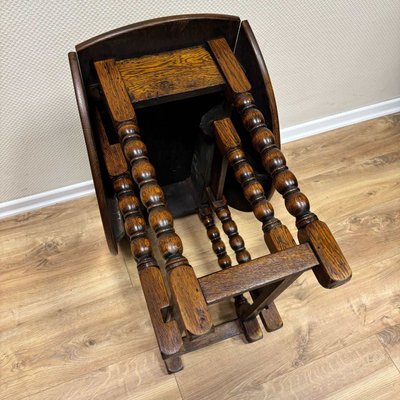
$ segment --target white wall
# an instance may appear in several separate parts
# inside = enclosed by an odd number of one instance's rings
[[[77,1],[0,0],[0,37],[1,54],[0,73],[0,177],[0,203],[91,179],[66,55],[77,43],[109,30],[138,21],[162,16],[189,13],[225,13],[239,16],[250,21],[264,55],[275,90],[282,128],[394,98],[400,97],[400,0],[343,0],[329,1],[307,0],[234,1],[230,0],[150,1]]]

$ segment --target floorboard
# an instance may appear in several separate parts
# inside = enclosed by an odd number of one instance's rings
[[[50,399],[285,399],[400,399],[400,207],[400,114],[395,114],[286,144],[283,148],[289,165],[299,178],[300,187],[309,197],[313,210],[329,225],[353,269],[353,279],[347,284],[331,291],[320,287],[311,271],[302,275],[276,302],[284,322],[282,330],[264,334],[264,339],[248,345],[238,336],[184,356],[184,370],[174,375],[167,375],[160,357],[141,289],[134,261],[124,245],[116,258],[108,253],[94,196],[88,197],[0,220],[0,399]],[[176,220],[175,228],[183,239],[184,253],[199,276],[218,270],[218,265],[203,228],[195,215]],[[232,210],[232,214],[252,256],[262,256],[267,252],[259,222],[250,215]],[[293,218],[286,212],[281,197],[276,193],[272,199],[276,214],[296,236]],[[234,315],[231,303],[226,302],[211,308],[215,322]]]

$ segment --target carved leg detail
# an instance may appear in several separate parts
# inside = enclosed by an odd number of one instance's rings
[[[226,119],[214,121],[214,128],[217,144],[221,152],[227,159],[234,171],[236,179],[242,187],[244,195],[252,206],[253,212],[256,218],[263,223],[262,228],[264,232],[264,239],[271,252],[279,251],[296,245],[296,244],[287,228],[278,219],[274,217],[274,211],[272,206],[265,196],[264,191],[255,174],[253,169],[247,160],[244,152],[242,149],[240,139],[230,119]]]
[[[141,199],[149,214],[149,223],[156,234],[160,251],[166,262],[166,267],[170,281],[171,289],[176,301],[184,326],[189,333],[196,336],[201,335],[209,331],[211,327],[211,320],[206,303],[193,270],[188,261],[182,254],[183,248],[181,239],[175,232],[173,225],[173,217],[166,205],[163,191],[156,181],[154,168],[147,158],[147,150],[145,145],[141,140],[136,126],[131,123],[122,125],[118,131],[126,157],[131,165],[133,178],[139,187]]]
[[[217,255],[218,261],[220,268],[225,269],[231,267],[232,264],[231,259],[227,254],[225,245],[221,238],[220,233],[218,229],[215,225],[213,216],[211,208],[208,206],[203,206],[199,208],[198,213],[199,218],[205,227],[207,231],[207,235],[211,242],[214,253]]]
[[[234,171],[236,179],[241,185],[246,198],[252,206],[254,214],[259,221],[263,222],[262,228],[264,232],[264,240],[271,252],[275,252],[290,248],[297,245],[286,226],[282,225],[280,221],[274,217],[274,213],[272,205],[267,200],[262,186],[258,181],[252,167],[248,162],[242,149],[240,139],[230,119],[227,118],[222,120],[214,121],[214,128],[217,144],[221,152],[227,159]],[[254,309],[253,305],[243,309],[242,315],[242,319],[248,318],[248,314],[247,310],[251,310],[253,316],[261,312],[269,304],[262,301],[269,298],[268,293],[259,291],[255,301],[258,306]],[[267,324],[270,318],[266,315],[265,322]],[[274,316],[273,319],[278,319],[278,316]],[[272,307],[270,312],[275,311]]]
[[[163,321],[162,312],[170,307],[168,295],[161,272],[152,252],[151,242],[147,235],[145,221],[141,212],[139,199],[134,194],[132,181],[128,171],[128,167],[122,152],[121,148],[118,144],[110,146],[98,111],[96,117],[96,125],[100,138],[100,142],[107,170],[117,196],[119,209],[123,217],[125,230],[130,242],[130,247],[137,264],[139,276],[149,312],[161,353],[165,356],[174,354],[182,350],[183,342],[176,320]]]
[[[283,322],[278,311],[274,302],[272,302],[260,314],[260,316],[262,316],[264,326],[268,332],[272,332],[282,328],[283,324]]]
[[[225,245],[220,236],[219,230],[215,225],[212,209],[208,206],[201,206],[199,210],[198,214],[201,221],[207,230],[207,237],[211,240],[214,252],[216,253],[220,267],[224,269],[228,268],[232,266],[230,257],[227,255]],[[238,234],[236,225],[230,217],[230,213],[228,209],[230,224],[226,218],[224,228],[225,233],[229,232],[231,246],[234,250],[239,263],[242,262],[250,261],[251,257],[245,248],[243,239]],[[241,322],[242,324],[244,334],[248,342],[253,342],[261,339],[263,335],[256,317]],[[243,295],[235,296],[235,306],[238,316],[239,316],[243,307],[250,306],[247,300]]]
[[[235,252],[238,263],[243,263],[251,260],[251,257],[245,247],[244,239],[238,234],[237,226],[236,223],[232,220],[230,211],[224,199],[220,201],[210,202],[214,205],[214,210],[223,225],[224,231],[230,239],[230,243],[232,248]],[[270,321],[280,321],[280,328],[282,325],[282,321],[274,303],[272,307],[267,307],[261,310],[259,314],[264,326],[267,331],[272,331],[279,328],[276,328],[277,324],[271,325]],[[255,300],[260,294],[260,290],[255,290],[250,292],[252,299]],[[244,308],[245,308],[243,302],[238,305],[238,315],[241,315]]]
[[[351,277],[351,270],[341,250],[326,224],[318,220],[317,216],[311,212],[308,198],[300,191],[296,177],[287,167],[285,157],[275,144],[273,133],[267,128],[261,111],[256,108],[252,95],[248,92],[235,95],[234,104],[242,119],[243,125],[250,134],[252,138],[253,147],[260,153],[263,166],[273,179],[273,183],[277,191],[283,196],[287,210],[296,218],[296,225],[299,230],[298,235],[300,243],[309,242],[321,262],[320,266],[314,269],[314,273],[322,286],[329,288],[338,286],[348,281]]]
[[[195,336],[204,334],[211,329],[212,323],[204,297],[194,272],[187,259],[182,255],[183,248],[181,240],[174,230],[172,215],[166,206],[164,194],[156,179],[155,171],[147,156],[147,148],[141,139],[134,109],[131,103],[118,69],[113,59],[95,62],[95,66],[107,103],[114,125],[117,131],[124,154],[131,166],[132,177],[139,188],[141,201],[148,211],[150,225],[156,234],[160,251],[166,261],[166,266],[171,290],[184,327],[188,333]]]
[[[288,169],[284,155],[276,145],[274,135],[267,127],[262,113],[256,106],[250,92],[251,86],[244,72],[225,39],[219,38],[208,42],[218,64],[227,82],[230,100],[240,115],[244,127],[251,135],[253,147],[260,153],[263,165],[272,178],[275,189],[284,196],[286,209],[296,218],[296,224],[299,231],[298,236],[301,243],[308,242],[320,261],[320,266],[314,269],[314,273],[322,286],[329,288],[338,286],[348,281],[351,277],[351,270],[342,252],[326,224],[320,222],[315,214],[310,211],[310,205],[306,196],[300,191],[295,175]]]
[[[237,225],[232,219],[230,211],[226,204],[224,200],[220,204],[214,203],[213,205],[214,211],[221,222],[224,232],[228,236],[230,245],[234,251],[236,256],[236,259],[239,264],[247,262],[251,260],[251,257],[248,251],[246,250],[245,245],[243,238],[239,235]]]
[[[275,145],[274,134],[266,126],[262,113],[256,107],[252,96],[249,92],[236,95],[234,99],[234,105],[241,116],[244,127],[251,134],[253,147],[260,153],[263,165],[265,169],[273,179],[273,183],[277,191],[283,196],[287,210],[296,218],[296,225],[300,229],[313,221],[317,220],[316,215],[310,211],[310,206],[308,198],[300,191],[296,177],[287,167],[285,157],[279,148]]]

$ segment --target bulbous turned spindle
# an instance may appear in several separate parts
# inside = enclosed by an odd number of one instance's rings
[[[318,219],[316,215],[310,211],[309,199],[300,191],[296,177],[288,168],[283,154],[274,142],[274,135],[267,127],[262,113],[255,105],[252,95],[248,91],[234,96],[234,106],[241,116],[244,127],[251,135],[253,147],[260,153],[262,162],[265,169],[271,176],[275,187],[285,200],[285,205],[290,214],[296,218],[296,225],[298,229],[298,238],[301,243],[309,242],[320,261],[320,266],[313,271],[321,285],[327,288],[336,287],[348,281],[352,275],[351,269],[340,248],[326,224]]]
[[[250,134],[252,138],[253,146],[261,155],[264,167],[271,176],[275,187],[284,197],[286,207],[291,214],[296,217],[296,224],[298,228],[302,228],[318,218],[311,212],[308,199],[298,188],[297,181],[292,172],[288,170],[284,156],[275,144],[273,134],[266,126],[263,115],[257,108],[251,93],[251,85],[233,52],[224,38],[219,38],[208,41],[208,43],[217,63],[219,66],[227,82],[227,92],[230,100],[240,115],[245,128]]]
[[[283,197],[285,201],[285,205],[290,214],[296,218],[296,225],[299,229],[303,228],[311,222],[317,219],[316,215],[310,211],[310,206],[308,198],[300,191],[296,177],[289,169],[286,164],[286,160],[283,154],[275,143],[274,134],[267,127],[262,113],[255,105],[253,97],[248,91],[234,96],[234,105],[241,117],[243,125],[251,135],[253,147],[260,153],[262,162],[265,169],[272,178],[274,187]]]
[[[140,189],[140,196],[142,204],[145,206],[149,214],[149,223],[156,234],[160,251],[166,261],[166,267],[168,271],[177,266],[182,265],[188,265],[188,260],[182,255],[183,249],[181,240],[175,232],[173,225],[173,217],[166,205],[163,191],[157,182],[154,168],[147,158],[147,149],[138,132],[138,128],[132,123],[127,123],[120,126],[118,131],[123,147],[124,153],[131,166],[132,177]]]
[[[234,251],[236,256],[236,259],[239,264],[247,262],[251,260],[251,257],[248,251],[246,250],[244,241],[241,235],[239,235],[237,225],[233,220],[229,208],[225,205],[219,205],[214,207],[214,211],[221,222],[224,232],[228,236],[230,245]]]
[[[271,203],[267,200],[262,186],[258,180],[251,165],[248,162],[244,152],[241,147],[241,142],[230,119],[225,119],[214,121],[214,127],[216,132],[217,142],[221,152],[224,154],[234,171],[235,177],[238,182],[242,187],[244,196],[251,205],[255,216],[263,225],[263,231],[267,232],[276,226],[282,225],[280,221],[274,217],[274,211]]]
[[[231,258],[227,255],[225,245],[220,236],[219,230],[216,226],[214,221],[212,208],[207,205],[199,207],[198,214],[201,221],[206,228],[208,237],[212,243],[212,247],[218,258],[218,262],[221,268],[224,269],[231,267]],[[218,207],[220,215],[224,220],[223,225],[226,224],[224,230],[230,239],[230,243],[235,252],[238,263],[243,263],[251,260],[250,255],[245,248],[243,239],[238,233],[236,225],[231,219],[229,209],[225,206]],[[253,342],[261,339],[263,336],[261,329],[256,317],[245,321],[241,321],[243,332],[248,342]],[[244,308],[249,307],[249,303],[242,293],[234,298],[237,315],[240,316],[241,312]]]
[[[119,125],[118,132],[125,156],[130,163],[132,176],[135,182],[139,186],[141,203],[147,208],[149,223],[156,235],[160,251],[166,262],[166,268],[170,281],[171,289],[177,303],[186,330],[193,335],[202,335],[211,329],[212,324],[206,303],[193,269],[186,258],[182,255],[183,247],[181,239],[175,232],[173,225],[173,217],[166,206],[164,194],[156,179],[155,170],[147,156],[147,149],[140,136],[136,122],[133,120]]]
[[[187,259],[182,255],[183,249],[182,243],[173,226],[173,218],[166,206],[164,194],[156,179],[155,171],[147,156],[147,149],[141,138],[135,112],[119,70],[113,58],[95,62],[95,67],[108,107],[112,121],[119,137],[123,152],[131,167],[131,173],[134,181],[139,186],[141,203],[147,208],[149,224],[155,232],[160,251],[166,262],[166,267],[172,295],[182,323],[188,334],[198,336],[204,334],[210,330],[212,325],[211,319],[206,302],[195,274]]]
[[[262,222],[262,227],[264,234],[264,239],[271,252],[279,251],[293,246],[296,244],[287,228],[274,216],[274,211],[272,205],[267,199],[263,188],[258,180],[252,167],[249,163],[242,148],[240,139],[232,122],[229,118],[214,121],[214,128],[217,144],[221,152],[227,159],[234,171],[235,178],[241,186],[245,197],[251,205],[254,214],[257,219]]]
[[[206,229],[208,238],[210,239],[214,253],[217,255],[218,263],[221,269],[225,269],[231,267],[232,264],[231,259],[227,253],[225,245],[221,238],[220,233],[218,229],[215,224],[212,211],[209,206],[201,206],[198,211],[199,218],[203,224]]]
[[[146,232],[146,223],[140,209],[140,205],[139,200],[134,193],[133,183],[129,175],[125,174],[116,177],[112,180],[113,188],[117,195],[119,208],[124,220],[125,231],[129,239],[132,253],[137,263],[137,267],[139,271],[147,267],[152,266],[159,268],[152,254],[151,242]]]
[[[161,317],[161,310],[170,304],[168,296],[158,264],[153,256],[151,242],[146,231],[146,224],[140,208],[140,204],[139,200],[134,193],[133,183],[128,173],[126,173],[112,178],[113,188],[117,195],[119,209],[123,217],[124,221],[125,232],[129,238],[131,251],[137,264],[139,275],[141,281],[147,304],[160,348],[164,355],[169,355],[177,353],[182,345],[182,341],[179,329],[176,321],[172,319],[165,323]]]
[[[162,354],[166,356],[174,355],[179,351],[183,344],[180,330],[177,323],[173,318],[165,322],[160,312],[170,306],[169,296],[161,272],[152,252],[151,242],[147,235],[145,221],[141,212],[140,203],[134,192],[133,183],[129,173],[127,164],[119,144],[110,145],[99,112],[96,108],[95,120],[101,148],[107,171],[117,197],[119,210],[122,215],[126,234],[129,238],[131,251],[136,261],[142,287],[158,343]]]

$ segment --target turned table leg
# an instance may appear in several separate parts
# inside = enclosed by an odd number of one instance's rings
[[[110,113],[113,123],[118,135],[124,154],[130,165],[133,179],[140,189],[140,198],[142,203],[146,208],[149,215],[149,224],[156,233],[159,249],[166,262],[166,268],[172,294],[183,325],[189,335],[199,336],[211,330],[212,324],[207,305],[192,267],[182,253],[183,251],[182,241],[176,233],[173,226],[173,216],[167,208],[163,191],[157,181],[155,171],[147,156],[147,149],[141,138],[139,129],[136,119],[136,115],[117,67],[113,59],[95,62],[95,67]]]
[[[306,196],[299,190],[296,177],[287,167],[285,157],[276,145],[273,133],[267,128],[263,115],[257,108],[251,93],[251,85],[232,51],[224,38],[220,38],[208,41],[211,50],[227,82],[227,95],[241,117],[244,128],[248,131],[252,139],[253,148],[260,153],[263,165],[272,178],[274,186],[285,199],[285,205],[290,214],[295,215],[299,241],[303,243],[308,242],[320,261],[320,265],[312,270],[323,287],[330,288],[338,286],[348,281],[351,277],[351,270],[340,248],[326,224],[318,220],[317,216],[311,212],[309,202]]]
[[[130,248],[137,265],[139,277],[160,350],[163,357],[171,356],[182,350],[183,344],[180,330],[177,323],[174,319],[164,320],[163,315],[169,312],[171,306],[161,271],[153,255],[151,242],[147,234],[145,221],[141,211],[140,200],[135,196],[133,183],[129,173],[127,164],[119,144],[110,145],[99,113],[96,109],[96,125],[99,136],[101,148],[108,173],[118,200],[118,206],[124,221],[124,228],[130,243]]]
[[[301,243],[309,242],[321,262],[319,267],[314,268],[314,272],[321,285],[328,288],[336,287],[348,281],[351,277],[351,270],[340,248],[326,224],[318,219],[316,215],[310,211],[310,204],[308,198],[299,190],[297,179],[287,166],[285,157],[279,148],[275,145],[273,133],[266,127],[263,115],[255,106],[253,98],[249,92],[238,94],[234,99],[234,105],[241,116],[244,127],[251,134],[253,146],[260,154],[263,166],[272,178],[273,184],[277,191],[283,196],[288,212],[296,218],[296,225],[298,229],[298,238]]]
[[[264,234],[264,240],[271,252],[276,252],[296,246],[295,242],[288,229],[278,219],[274,217],[274,211],[272,206],[266,198],[262,185],[258,181],[253,169],[246,159],[244,152],[242,148],[240,139],[230,119],[225,117],[225,119],[214,121],[214,128],[217,145],[221,152],[227,159],[234,171],[235,177],[242,187],[244,195],[251,205],[256,218],[262,222],[262,227]],[[250,307],[246,307],[242,314],[242,319],[252,318],[259,313],[267,306],[286,288],[297,279],[298,275],[295,274],[282,281],[267,287],[263,289]]]
[[[217,216],[221,222],[225,233],[229,238],[230,244],[236,255],[237,262],[240,264],[250,261],[251,257],[248,251],[246,250],[243,238],[239,235],[236,223],[232,219],[230,211],[224,198],[220,200],[214,200],[212,197],[212,193],[209,192],[210,202]],[[282,327],[283,323],[275,304],[272,302],[265,307],[265,308],[261,310],[259,315],[265,328],[269,333]],[[247,299],[246,302],[241,302],[238,304],[239,314],[242,314],[241,310],[245,309],[248,304]],[[254,301],[260,294],[260,290],[255,290],[249,293]]]
[[[210,206],[206,205],[199,208],[198,213],[200,219],[207,231],[207,235],[212,243],[213,250],[217,256],[219,265],[222,269],[226,269],[232,267],[231,258],[227,255],[225,245],[220,236],[219,231],[215,224],[213,216],[213,212]],[[230,217],[229,221],[225,217],[223,224],[223,228],[225,232],[229,237],[231,246],[234,250],[239,263],[250,261],[251,259],[250,255],[244,247],[244,242],[240,235],[238,234],[236,225]],[[254,317],[245,321],[241,321],[244,333],[247,341],[252,342],[262,339],[263,335],[256,317]],[[250,305],[244,295],[239,295],[235,297],[235,306],[238,316],[240,316],[242,308]]]

